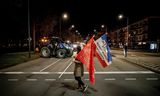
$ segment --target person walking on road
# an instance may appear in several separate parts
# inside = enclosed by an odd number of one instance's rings
[[[84,69],[83,65],[79,60],[75,59],[74,61],[75,65],[74,70],[74,75],[75,79],[78,83],[78,85],[77,89],[78,89],[84,92],[87,90],[88,85],[84,84],[84,81],[83,83],[82,78],[84,74]],[[79,45],[77,48],[77,54],[81,51],[81,47]],[[74,58],[76,57],[75,55]]]
[[[126,44],[125,44],[123,49],[124,51],[124,57],[127,57],[127,53],[128,49]]]

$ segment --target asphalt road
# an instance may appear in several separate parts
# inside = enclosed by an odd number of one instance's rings
[[[160,75],[142,67],[123,61],[117,57],[113,57],[113,61],[111,65],[107,66],[108,67],[104,68],[103,69],[95,57],[95,77],[96,81],[94,86],[90,84],[87,70],[85,69],[85,75],[83,78],[84,82],[89,85],[89,86],[86,92],[84,93],[81,92],[76,89],[77,83],[74,79],[73,75],[73,71],[74,67],[73,58],[57,59],[59,58],[41,58],[11,67],[6,69],[0,70],[0,96],[160,96]]]

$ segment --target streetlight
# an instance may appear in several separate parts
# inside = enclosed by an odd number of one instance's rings
[[[75,42],[78,40],[76,39],[77,37],[76,33],[77,35],[79,33],[78,30],[75,30],[75,35],[74,33],[75,37]]]
[[[76,30],[76,33],[78,33],[78,30]]]
[[[102,34],[103,33],[107,33],[107,25],[102,24],[101,27]]]
[[[68,37],[73,43],[75,40],[75,25],[73,23],[69,28],[69,34],[68,32],[67,39]],[[69,36],[70,36],[71,37],[69,37]]]
[[[69,31],[70,31],[75,28],[75,25],[74,24],[69,27]]]
[[[101,28],[104,28],[104,25],[101,25]]]
[[[68,18],[68,14],[67,13],[63,13],[62,16],[62,18],[61,16],[59,20],[61,21],[59,21],[60,27],[59,31],[60,29],[60,34],[59,32],[61,39],[62,37],[62,32],[61,34],[62,27],[61,29],[62,24],[61,26],[62,19],[65,20],[69,19]]]
[[[29,9],[30,11],[29,4],[29,0],[28,1],[28,19],[27,17],[28,21],[28,48],[29,54],[29,58],[31,58],[31,52],[30,54],[31,48],[31,42],[30,29],[30,13]]]
[[[128,40],[129,30],[128,26],[129,28],[129,18],[125,16],[122,15],[124,14],[119,14],[118,17],[120,19],[126,18],[127,20],[127,37],[126,35],[127,39],[127,41],[126,42],[128,46]]]
[[[64,19],[67,19],[68,18],[68,14],[66,13],[64,13],[63,16]]]
[[[71,25],[71,28],[75,28],[75,25]]]

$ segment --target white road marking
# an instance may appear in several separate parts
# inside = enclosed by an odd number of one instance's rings
[[[61,77],[65,72],[71,65],[73,62],[71,61],[67,67],[65,69],[60,75],[58,78],[62,78]],[[71,60],[72,60],[72,58],[67,61],[67,62]]]
[[[158,80],[158,78],[146,78],[146,80]]]
[[[8,81],[18,81],[18,79],[8,79]]]
[[[113,78],[106,78],[103,80],[110,81],[115,81],[117,79]],[[138,79],[134,78],[125,78],[125,80],[130,81],[134,81]],[[159,79],[157,78],[146,78],[146,80],[152,81],[153,80],[154,81]],[[19,81],[19,79],[8,79],[8,81]],[[37,79],[26,79],[26,81],[37,81]],[[45,79],[45,81],[56,81],[56,79]],[[64,81],[74,81],[76,79],[64,79]],[[84,79],[85,81],[89,81],[89,79]]]
[[[105,72],[95,72],[95,74],[155,74],[155,72],[149,71],[109,71]],[[12,75],[21,74],[63,74],[61,73],[66,74],[73,74],[73,72],[65,72],[69,66],[70,66],[72,62],[67,66],[66,70],[65,70],[62,72],[0,72],[0,74],[14,74]],[[84,74],[90,74],[88,72],[84,72]]]
[[[117,79],[113,78],[105,78],[104,80],[110,81],[115,80]]]
[[[51,72],[30,72],[30,74],[51,74]]]
[[[89,81],[89,79],[85,79],[83,80]]]
[[[56,79],[45,79],[45,81],[56,81]]]
[[[95,74],[154,74],[154,72],[150,71],[110,71],[106,72],[95,72]]]
[[[85,81],[89,81],[89,79],[84,79]]]
[[[131,81],[136,80],[138,79],[134,78],[125,78],[125,80]]]
[[[66,81],[74,81],[76,79],[63,79]]]
[[[0,72],[0,74],[24,74],[26,72]]]
[[[106,78],[103,80],[110,81],[115,81],[117,79],[115,78]],[[146,78],[146,80],[153,81],[151,80],[155,81],[160,79],[159,78]],[[134,78],[125,78],[125,80],[130,81],[134,81],[138,79]],[[38,79],[26,79],[26,81],[38,81]],[[12,79],[8,79],[8,81],[19,81],[19,79],[14,79],[16,78]],[[56,79],[45,79],[45,81],[56,81]],[[64,81],[74,81],[76,79],[64,79]],[[84,79],[85,81],[89,81],[89,79]]]
[[[94,68],[95,73],[96,71],[95,66]]]
[[[26,79],[26,81],[37,81],[37,79]]]
[[[60,59],[54,62],[42,69],[39,71],[41,72],[45,70],[51,66],[55,64],[61,60],[63,59]]]
[[[57,72],[57,74],[63,74],[61,73],[66,74],[73,74],[73,72]],[[85,73],[85,72],[84,71],[84,73]]]

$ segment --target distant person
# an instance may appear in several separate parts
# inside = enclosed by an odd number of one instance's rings
[[[124,57],[127,57],[127,52],[128,50],[127,45],[124,45],[124,49],[123,47],[124,51]]]
[[[82,78],[84,74],[84,66],[83,65],[79,60],[75,59],[74,62],[75,62],[74,73],[75,80],[78,82],[78,86],[77,89],[83,91],[84,93],[87,89],[88,85],[84,84],[84,81],[83,83]],[[81,47],[79,45],[77,48],[77,54],[81,51]],[[75,57],[76,57],[76,56],[75,55]]]

